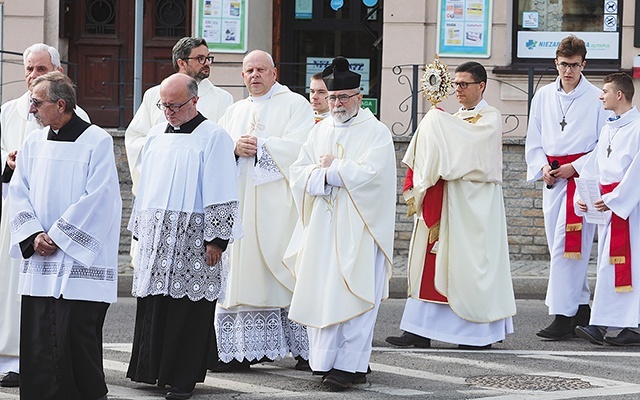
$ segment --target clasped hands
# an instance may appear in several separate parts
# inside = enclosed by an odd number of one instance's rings
[[[40,232],[35,238],[33,242],[33,247],[35,251],[42,256],[49,256],[53,254],[57,250],[57,246],[49,236],[46,232]]]
[[[321,156],[320,156],[318,165],[322,168],[328,168],[336,158],[334,155],[330,154],[325,154]]]
[[[575,175],[576,171],[570,162],[563,165],[556,169],[551,169],[551,165],[546,165],[542,167],[542,178],[547,185],[551,186],[555,183],[558,178],[568,179]]]
[[[257,153],[257,143],[258,141],[256,136],[248,135],[242,135],[236,142],[235,148],[234,152],[236,156],[241,157],[254,157]]]

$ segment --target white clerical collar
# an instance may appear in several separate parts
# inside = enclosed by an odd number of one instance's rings
[[[481,99],[481,100],[478,104],[473,107],[466,109],[463,107],[461,107],[459,111],[479,111],[484,108],[488,106],[488,104],[485,99]]]
[[[581,73],[580,78],[578,83],[574,89],[567,93],[562,87],[561,82],[561,78],[562,77],[558,76],[555,82],[557,94],[570,100],[571,99],[578,97],[584,93],[588,88],[588,82],[586,78]]]
[[[272,96],[283,86],[276,81],[269,91],[265,94],[257,97],[252,95],[250,96],[250,100],[254,102],[259,102],[266,101],[272,98]]]
[[[612,114],[611,117],[606,120],[606,124],[613,128],[621,127],[633,121],[637,118],[639,113],[634,105],[632,108],[619,116],[615,116],[615,114]]]

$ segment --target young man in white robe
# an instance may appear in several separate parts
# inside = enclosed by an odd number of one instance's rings
[[[604,84],[600,98],[606,110],[613,111],[602,130],[598,143],[585,164],[580,170],[580,178],[595,180],[601,189],[601,197],[588,206],[576,193],[576,213],[585,214],[591,206],[595,211],[604,213],[605,222],[598,225],[598,261],[597,278],[589,325],[575,327],[575,333],[580,337],[598,345],[606,343],[616,346],[640,346],[640,290],[636,287],[640,281],[640,188],[638,181],[640,175],[640,113],[632,104],[634,85],[630,76],[623,73],[614,73],[604,78]],[[605,336],[608,329],[623,329],[615,336]]]
[[[575,191],[574,178],[597,142],[599,133],[608,115],[598,98],[601,91],[582,75],[587,51],[584,41],[572,35],[562,40],[557,48],[555,63],[559,76],[554,82],[538,90],[532,100],[525,148],[527,167],[527,181],[543,180],[542,194],[545,229],[550,255],[549,278],[545,303],[554,319],[551,324],[537,333],[539,337],[552,340],[561,340],[573,337],[575,326],[588,324],[590,312],[589,304],[590,292],[587,280],[587,269],[596,225],[588,223],[575,214],[571,200]]]
[[[487,104],[483,97],[487,79],[486,69],[478,62],[468,62],[456,67],[454,81],[456,96],[462,107],[454,116],[434,108],[425,115],[407,150],[403,162],[408,168],[403,194],[410,208],[415,211],[413,236],[410,246],[408,265],[409,294],[400,327],[405,332],[400,336],[387,337],[386,342],[398,346],[431,347],[431,339],[456,344],[459,348],[476,350],[487,349],[513,332],[512,316],[516,313],[515,299],[511,281],[506,222],[502,190],[502,118],[499,110]]]
[[[367,109],[361,109],[360,75],[349,70],[349,61],[343,57],[337,57],[322,73],[329,92],[329,105],[332,115],[316,125],[291,168],[291,185],[302,222],[302,234],[291,242],[302,241],[296,246],[297,254],[294,265],[296,281],[289,316],[293,320],[307,327],[310,348],[309,361],[314,374],[323,374],[323,384],[334,390],[345,390],[355,383],[365,383],[372,349],[373,332],[380,302],[388,296],[389,281],[391,277],[396,193],[395,151],[390,130]]]
[[[18,291],[22,296],[20,336],[20,399],[106,399],[107,390],[102,361],[102,329],[108,306],[117,300],[117,265],[122,204],[111,136],[105,131],[80,119],[74,112],[76,98],[72,82],[60,72],[56,71],[37,77],[31,84],[30,111],[39,125],[45,127],[29,133],[17,158],[17,164],[9,189],[11,204],[11,257],[22,257]]]
[[[218,122],[226,110],[233,102],[233,98],[230,93],[213,85],[210,79],[211,69],[214,57],[210,54],[207,43],[204,38],[184,37],[175,44],[172,50],[172,61],[174,69],[177,73],[185,74],[195,79],[198,83],[198,109],[209,121]],[[132,178],[132,193],[136,195],[140,177],[136,168],[139,156],[145,143],[147,134],[153,126],[166,122],[165,114],[158,109],[156,105],[160,99],[159,90],[159,84],[145,91],[142,102],[125,132],[125,143],[128,162]]]
[[[127,376],[135,381],[170,387],[166,399],[188,399],[198,382],[204,382],[210,348],[215,345],[213,334],[213,318],[216,302],[223,289],[222,271],[228,261],[226,249],[229,242],[241,236],[233,143],[226,131],[213,121],[209,121],[197,110],[198,86],[195,79],[179,73],[167,78],[160,84],[160,107],[169,121],[152,127],[140,157],[140,185],[128,229],[138,241],[132,293],[137,299],[136,321],[131,359]]]
[[[0,139],[0,144],[3,190],[2,212],[0,226],[0,328],[0,375],[5,375],[0,381],[0,387],[19,387],[19,337],[20,315],[20,297],[18,293],[19,266],[20,260],[9,257],[10,238],[9,217],[9,200],[6,196],[15,165],[15,160],[27,134],[39,127],[29,112],[29,91],[26,91],[23,95],[2,105],[0,112],[0,128],[2,132]],[[33,80],[39,76],[56,70],[61,71],[60,56],[56,49],[43,43],[37,43],[26,49],[23,53],[25,78],[27,89]],[[76,105],[75,113],[82,119],[89,122],[89,118],[85,111]]]
[[[288,320],[287,313],[293,291],[294,282],[293,271],[285,267],[282,260],[298,218],[289,186],[289,168],[298,156],[300,148],[314,124],[312,109],[307,99],[275,81],[277,72],[270,54],[257,49],[244,57],[242,76],[250,96],[232,105],[219,122],[229,133],[235,142],[241,214],[246,236],[231,246],[230,267],[224,300],[220,302],[216,314],[216,331],[220,363],[212,363],[210,368],[215,371],[247,369],[251,363],[280,359],[290,353],[299,360],[297,368],[307,368],[308,344],[305,328]]]
[[[327,101],[328,91],[323,79],[322,78],[322,72],[319,72],[310,77],[309,96],[310,103],[314,112],[314,116],[315,124],[330,116],[329,106]]]

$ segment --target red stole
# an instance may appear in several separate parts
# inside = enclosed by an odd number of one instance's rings
[[[574,179],[578,175],[577,173],[567,180],[566,202],[565,213],[566,217],[565,222],[565,250],[564,257],[578,260],[582,258],[581,253],[582,231],[583,218],[576,215],[573,204],[573,200],[576,187]],[[563,156],[546,156],[550,165],[557,160],[560,166],[573,162],[587,153],[582,153]]]
[[[440,222],[441,217],[444,191],[444,180],[439,179],[437,183],[426,191],[422,206],[422,215],[425,223],[429,230],[426,252],[419,294],[419,298],[428,301],[440,303],[448,303],[447,298],[437,291],[434,284],[436,264],[436,254],[432,251],[439,238]],[[413,186],[413,170],[408,168],[403,187],[403,192],[410,190]]]
[[[609,263],[615,266],[615,288],[616,292],[628,292],[632,291],[631,258],[630,233],[629,230],[629,221],[622,218],[612,212],[610,228],[610,249],[609,253],[610,258]],[[603,194],[610,193],[618,186],[619,182],[600,186]]]

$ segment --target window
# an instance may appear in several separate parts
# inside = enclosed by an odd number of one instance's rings
[[[560,40],[572,33],[584,40],[587,45],[587,58],[591,64],[620,66],[620,49],[621,37],[620,32],[622,0],[515,0],[513,60],[514,64],[535,62],[536,58],[545,62],[555,58],[555,51]]]

